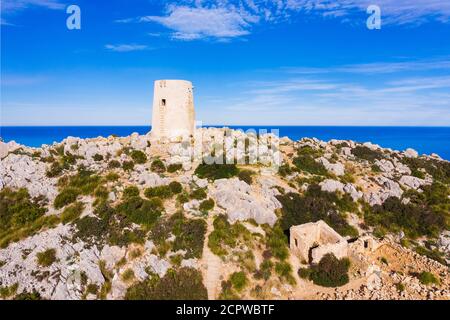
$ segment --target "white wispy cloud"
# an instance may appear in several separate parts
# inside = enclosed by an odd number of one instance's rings
[[[0,20],[0,25],[7,26],[15,26],[15,24],[10,22],[10,16],[27,9],[32,8],[43,8],[53,10],[61,10],[65,8],[65,4],[58,0],[1,0],[0,5],[2,16]]]
[[[367,65],[355,65],[337,66],[333,68],[300,68],[300,72],[295,73],[288,69],[267,74],[268,80],[238,82],[232,98],[217,100],[215,110],[222,110],[219,118],[236,120],[236,113],[243,123],[237,124],[257,124],[272,123],[275,118],[279,124],[292,125],[435,125],[450,126],[450,75],[448,65],[444,60],[435,59],[424,61],[404,61],[388,74],[383,66],[390,66],[390,61],[370,64],[377,67],[367,68]],[[375,82],[365,72],[374,72],[378,72]],[[425,76],[420,72],[424,70],[435,70]],[[347,72],[353,72],[352,77],[348,77]],[[447,69],[439,68],[447,65]],[[261,79],[261,72],[257,76]]]
[[[1,3],[2,14],[6,14],[23,10],[32,7],[40,7],[55,10],[60,10],[65,8],[65,4],[58,0],[2,0]]]
[[[168,7],[167,16],[144,16],[139,19],[140,22],[156,22],[174,31],[172,35],[173,38],[183,40],[192,40],[202,38],[232,38],[247,35],[251,24],[258,21],[258,17],[248,14],[244,11],[241,11],[234,7],[219,7],[211,8],[197,7],[179,6],[173,5]]]
[[[116,52],[125,52],[140,51],[147,50],[151,49],[146,45],[132,44],[119,44],[115,45],[111,44],[104,45],[106,49]]]
[[[355,22],[353,14],[357,16],[357,24],[365,24],[364,16],[369,5],[377,4],[381,8],[383,25],[421,24],[429,21],[450,22],[450,0],[377,0],[375,4],[373,0],[341,0],[337,1],[323,0],[280,0],[272,1],[238,0],[179,0],[169,2],[163,15],[155,15],[117,20],[116,22],[126,23],[135,22],[151,22],[160,24],[173,31],[171,38],[185,40],[192,40],[209,38],[226,39],[241,37],[249,34],[254,26],[263,23],[277,23],[298,18],[302,15],[316,15],[330,18],[339,19],[344,22]]]
[[[393,62],[380,62],[357,64],[329,67],[325,68],[303,67],[289,67],[283,68],[286,72],[294,74],[301,74],[305,75],[310,74],[337,73],[371,74],[385,74],[403,72],[432,71],[430,70],[450,70],[450,57],[445,57],[445,58],[426,60],[401,61]]]

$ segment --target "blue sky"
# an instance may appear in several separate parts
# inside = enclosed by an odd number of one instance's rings
[[[194,83],[197,119],[206,124],[265,125],[411,125],[450,126],[450,0],[345,0],[339,1],[317,0],[199,0],[172,1],[144,0],[125,1],[53,0],[1,0],[1,125],[150,125],[153,81],[157,79],[188,79]],[[66,26],[66,8],[73,3],[81,8],[81,30],[68,30]],[[379,5],[382,15],[382,30],[369,30],[366,25],[368,5]]]

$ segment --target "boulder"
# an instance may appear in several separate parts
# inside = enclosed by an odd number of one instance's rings
[[[321,186],[321,190],[324,191],[330,192],[334,192],[338,191],[342,193],[344,192],[344,184],[338,181],[330,179],[326,179],[319,184]]]
[[[399,181],[401,185],[405,186],[405,187],[414,189],[416,190],[420,188],[421,186],[429,184],[426,180],[422,179],[412,176],[402,176]]]
[[[214,182],[214,187],[211,193],[217,205],[225,209],[229,220],[232,224],[236,221],[243,221],[253,219],[259,224],[267,223],[272,226],[276,223],[277,217],[274,212],[277,207],[276,202],[280,205],[277,199],[268,199],[252,191],[251,187],[246,183],[236,178],[230,179],[219,179]]]
[[[411,148],[407,148],[409,149],[406,149],[403,153],[405,157],[410,158],[417,158],[418,156],[418,152],[415,150]]]
[[[320,157],[317,161],[323,165],[327,170],[337,176],[341,176],[345,174],[345,169],[343,164],[339,163],[330,163],[326,158],[322,157]]]

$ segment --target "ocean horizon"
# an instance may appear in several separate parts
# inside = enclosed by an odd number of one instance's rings
[[[326,141],[333,139],[346,140],[351,140],[359,142],[370,142],[378,144],[382,147],[401,151],[411,147],[421,154],[428,154],[435,153],[445,159],[450,161],[450,127],[411,127],[389,126],[282,126],[270,125],[248,126],[220,125],[206,125],[202,127],[224,127],[246,130],[253,129],[257,131],[263,129],[269,132],[273,129],[278,130],[281,137],[286,136],[293,140],[298,140],[304,137],[315,138]],[[15,141],[20,144],[32,147],[39,147],[44,144],[48,145],[61,141],[69,136],[83,138],[92,138],[100,136],[106,137],[110,135],[127,136],[134,132],[145,134],[151,130],[151,126],[0,126],[0,136],[4,142]]]

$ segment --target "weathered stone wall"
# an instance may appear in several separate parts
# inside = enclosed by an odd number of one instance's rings
[[[346,240],[324,222],[322,220],[314,223],[307,223],[302,225],[290,227],[290,247],[293,253],[303,260],[312,263],[318,263],[325,254],[332,253],[338,258],[346,257],[348,254],[348,245]],[[311,250],[311,258],[309,255]]]

